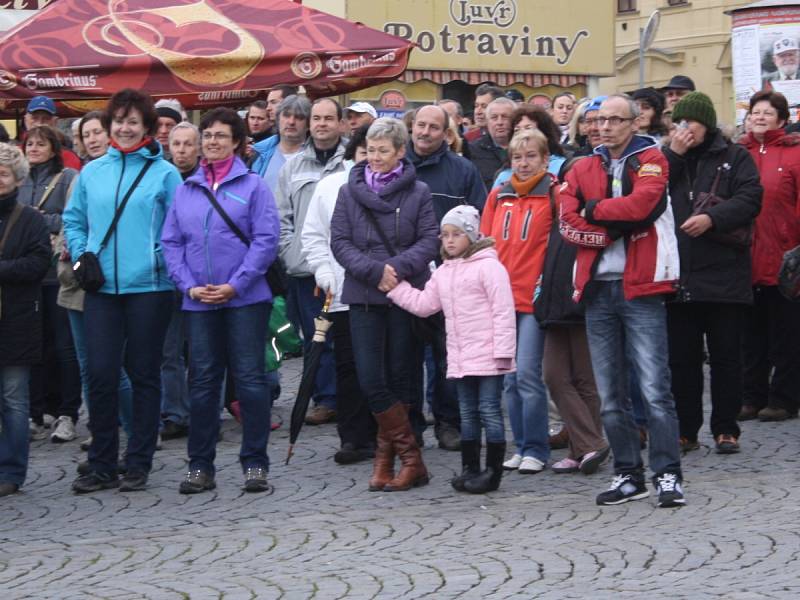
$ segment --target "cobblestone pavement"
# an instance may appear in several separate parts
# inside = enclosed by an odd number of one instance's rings
[[[331,459],[337,443],[334,425],[304,428],[293,462],[284,467],[288,432],[285,424],[270,439],[272,494],[252,495],[241,492],[236,422],[227,419],[218,449],[218,489],[203,495],[182,496],[176,491],[185,469],[185,440],[168,441],[156,457],[148,491],[126,494],[111,490],[78,497],[69,492],[77,461],[84,458],[76,442],[58,446],[46,441],[33,443],[29,479],[20,494],[0,500],[0,598],[113,598],[117,599],[246,598],[600,598],[729,598],[734,600],[800,597],[798,503],[798,421],[774,424],[744,423],[743,454],[724,457],[712,453],[710,435],[704,433],[702,449],[684,459],[688,505],[680,509],[655,509],[654,498],[617,507],[596,507],[593,497],[611,481],[608,465],[592,476],[545,473],[504,477],[500,491],[486,496],[455,494],[448,481],[459,466],[459,454],[436,449],[428,432],[425,459],[434,477],[428,486],[404,494],[368,493],[366,485],[371,465],[337,466]],[[284,393],[275,410],[287,423],[300,366],[296,360],[284,365]]]

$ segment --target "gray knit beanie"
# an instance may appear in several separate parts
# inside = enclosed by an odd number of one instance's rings
[[[470,205],[459,205],[446,213],[441,222],[441,226],[450,225],[457,227],[465,232],[472,244],[480,238],[479,225],[480,227],[480,215],[477,209]]]

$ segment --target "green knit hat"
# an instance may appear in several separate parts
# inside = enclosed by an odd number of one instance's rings
[[[684,119],[697,121],[704,125],[709,129],[716,129],[717,125],[717,116],[712,101],[708,96],[701,92],[694,91],[686,95],[675,105],[671,116],[673,123],[678,123]]]

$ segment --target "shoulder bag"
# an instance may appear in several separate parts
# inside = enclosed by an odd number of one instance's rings
[[[270,266],[265,276],[268,285],[274,297],[275,296],[284,296],[288,290],[288,284],[287,275],[281,263],[279,258],[276,258]],[[221,206],[212,192],[204,187],[200,186],[202,190],[214,208],[232,232],[249,248],[251,244],[251,240],[249,240]]]
[[[434,343],[444,333],[444,317],[441,311],[425,318],[419,317],[412,314],[411,327],[412,331],[417,338],[428,344]],[[389,255],[393,257],[398,254],[378,222],[372,210],[363,205],[365,214],[380,238]]]
[[[105,247],[116,228],[123,212],[132,194],[154,161],[147,160],[115,212],[114,217],[96,252],[85,252],[79,256],[73,267],[73,271],[79,286],[87,292],[96,292],[105,284],[105,278],[98,257],[100,253]]]
[[[784,253],[778,276],[778,288],[781,294],[789,300],[797,302],[800,301],[800,246],[797,246],[792,249]]]

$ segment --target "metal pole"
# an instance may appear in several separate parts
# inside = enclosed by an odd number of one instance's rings
[[[643,41],[644,29],[640,27],[639,32],[639,87],[640,89],[644,87],[644,54]]]

